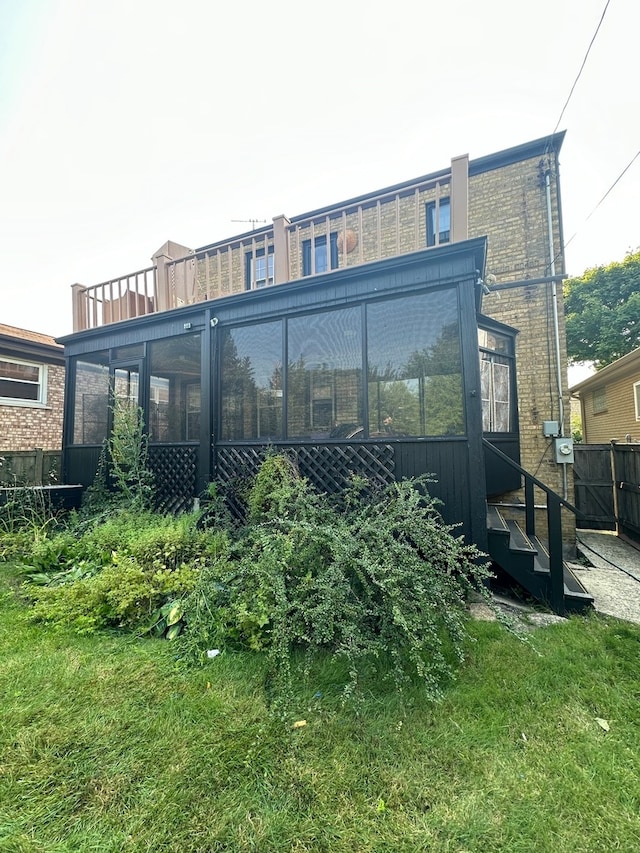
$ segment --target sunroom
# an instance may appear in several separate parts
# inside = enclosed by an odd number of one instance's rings
[[[486,495],[520,487],[520,475],[498,458],[485,459],[483,428],[515,462],[519,459],[514,357],[514,330],[480,315],[486,242],[484,237],[393,258],[82,331],[63,338],[67,367],[64,460],[65,483],[92,483],[103,444],[110,432],[115,401],[127,401],[142,407],[159,505],[172,511],[186,507],[214,480],[224,484],[254,474],[268,447],[295,453],[301,472],[323,491],[338,491],[353,471],[384,483],[425,473],[433,474],[432,493],[442,501],[445,521],[461,524],[461,532],[483,549],[487,542]]]

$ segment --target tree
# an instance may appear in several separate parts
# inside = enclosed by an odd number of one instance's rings
[[[571,362],[592,361],[599,369],[640,346],[640,249],[633,253],[629,252],[623,261],[589,269],[580,277],[567,280],[564,287],[568,354]]]

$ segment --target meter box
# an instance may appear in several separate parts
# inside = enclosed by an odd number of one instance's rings
[[[565,437],[557,437],[554,442],[555,454],[555,462],[562,464],[574,464],[574,456],[573,439]]]

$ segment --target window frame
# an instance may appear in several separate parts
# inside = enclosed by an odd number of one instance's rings
[[[633,383],[634,398],[635,408],[635,415],[636,421],[640,421],[640,381]]]
[[[339,264],[339,257],[337,241],[338,239],[338,232],[332,231],[329,236],[329,255],[326,268],[319,272],[317,268],[317,250],[324,247],[326,254],[327,238],[327,234],[319,235],[302,241],[302,274],[304,278],[311,275],[326,273],[338,268]],[[312,243],[314,248],[313,265],[312,264],[312,255],[311,251]]]
[[[267,259],[265,263],[265,277],[259,278],[258,279],[255,260],[265,257],[265,251],[264,247],[251,251],[245,252],[245,290],[261,289],[267,286],[273,285],[275,281],[275,269],[274,246],[270,245],[268,248]]]
[[[450,197],[445,197],[426,203],[425,207],[426,221],[427,246],[432,247],[437,246],[451,242],[451,202]],[[448,211],[448,221],[449,227],[445,231],[441,227],[441,213],[444,206]],[[436,220],[437,218],[438,229],[436,233]]]
[[[28,380],[19,380],[8,377],[2,376],[0,370],[0,377],[5,381],[38,386],[38,394],[37,399],[30,399],[18,397],[10,397],[0,396],[0,405],[9,406],[14,406],[30,408],[44,408],[47,404],[47,391],[48,367],[46,363],[33,362],[10,356],[0,355],[0,362],[30,367],[38,370],[38,380],[35,382]]]

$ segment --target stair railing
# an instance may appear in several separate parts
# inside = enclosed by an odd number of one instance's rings
[[[489,441],[483,437],[483,444],[501,460],[520,473],[524,480],[524,493],[525,529],[528,537],[536,537],[534,486],[545,492],[547,509],[547,528],[551,590],[551,607],[558,613],[564,613],[564,582],[562,521],[561,510],[563,506],[577,517],[585,515],[579,509],[556,493],[548,486],[518,464]]]

